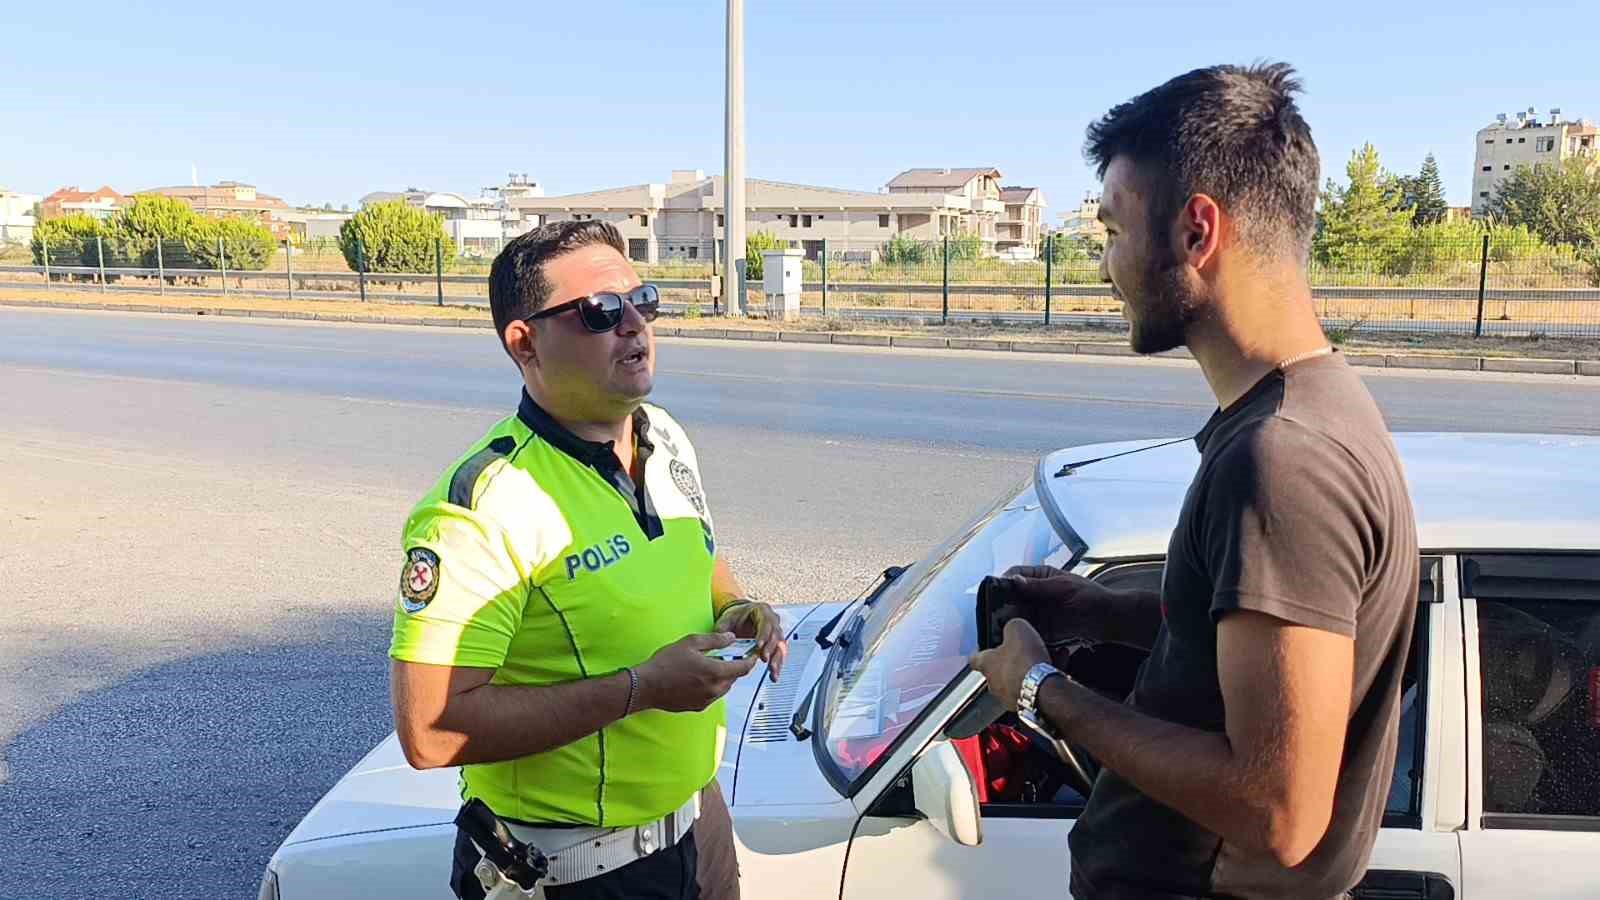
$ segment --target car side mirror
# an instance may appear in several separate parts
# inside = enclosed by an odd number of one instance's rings
[[[979,846],[982,841],[981,816],[977,786],[954,745],[949,740],[935,740],[912,766],[912,781],[915,809],[929,820],[931,825],[942,834],[962,846]]]

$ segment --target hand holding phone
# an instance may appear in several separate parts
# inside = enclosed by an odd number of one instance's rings
[[[752,639],[737,639],[728,646],[709,651],[707,655],[715,659],[730,662],[742,661],[757,653],[760,647],[759,641]]]

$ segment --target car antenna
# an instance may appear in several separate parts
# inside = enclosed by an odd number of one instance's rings
[[[1079,468],[1094,463],[1181,443],[1192,440],[1187,437],[1156,444],[1095,458],[1069,463],[1056,472],[1054,477],[1060,478],[1074,474]]]

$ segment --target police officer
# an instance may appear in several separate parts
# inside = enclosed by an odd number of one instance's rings
[[[551,223],[511,241],[494,261],[490,277],[491,308],[497,334],[522,375],[524,389],[516,413],[501,420],[448,468],[410,514],[403,532],[404,559],[390,651],[396,730],[407,759],[416,768],[461,766],[462,800],[484,802],[515,834],[553,858],[544,889],[549,897],[723,898],[739,894],[730,819],[715,779],[726,735],[723,699],[733,683],[764,659],[776,679],[788,650],[775,611],[747,595],[720,554],[692,443],[671,415],[643,401],[652,389],[658,293],[631,268],[619,231],[604,222]],[[460,898],[485,896],[481,848],[458,833],[450,885]],[[737,661],[711,657],[737,636],[758,641],[758,653]]]

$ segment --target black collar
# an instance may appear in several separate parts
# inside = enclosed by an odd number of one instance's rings
[[[647,539],[653,540],[663,534],[663,527],[645,485],[644,477],[636,486],[626,468],[616,456],[614,441],[595,442],[582,438],[560,423],[533,400],[524,388],[519,405],[518,417],[535,435],[575,460],[589,466],[614,487],[629,505]],[[642,474],[655,448],[649,437],[650,424],[648,415],[641,406],[632,415],[636,454]]]
[[[576,460],[599,468],[608,459],[612,465],[621,465],[615,455],[614,441],[594,442],[581,437],[563,425],[540,406],[524,389],[519,403],[518,417],[533,433]],[[631,415],[637,451],[646,460],[655,447],[648,437],[650,424],[647,412],[641,407]]]

